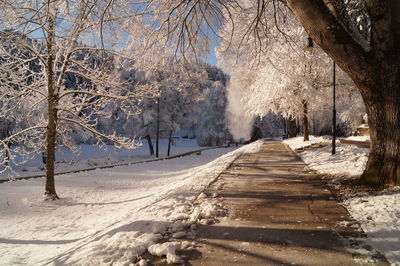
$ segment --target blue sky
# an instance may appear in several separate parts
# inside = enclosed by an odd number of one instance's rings
[[[211,34],[209,35],[210,47],[210,51],[207,57],[201,58],[203,60],[212,65],[216,65],[218,60],[217,59],[215,55],[215,46],[217,46],[220,42],[219,38],[213,34]],[[43,32],[40,30],[39,30],[32,32],[29,36],[33,38],[37,38],[38,39],[43,38]],[[88,43],[84,41],[87,45],[93,45],[93,43]],[[94,39],[91,40],[95,41]]]
[[[206,62],[212,65],[216,65],[217,61],[217,57],[216,59],[214,49],[215,48],[215,44],[212,44],[210,50],[210,52],[207,58],[206,57]]]
[[[206,62],[212,65],[216,65],[218,60],[217,59],[215,55],[215,46],[217,46],[220,42],[220,40],[215,36],[209,36],[210,38],[210,51],[208,55],[205,59]]]

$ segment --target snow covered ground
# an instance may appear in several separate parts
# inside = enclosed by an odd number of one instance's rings
[[[56,154],[56,172],[62,172],[71,170],[84,169],[90,167],[102,166],[128,162],[140,161],[154,158],[149,156],[149,150],[147,141],[143,140],[141,146],[134,150],[120,149],[115,148],[113,145],[101,146],[82,144],[78,146],[79,152],[73,152],[63,147],[58,148]],[[32,175],[44,174],[44,166],[41,154],[37,154],[25,162],[23,158],[17,155],[16,164],[11,165],[16,173],[4,173],[0,174],[0,179],[4,179],[15,178]],[[174,144],[171,148],[171,155],[174,155],[194,150],[201,148],[194,139],[175,139]],[[167,151],[168,139],[161,139],[160,141],[159,154],[161,158],[167,156]],[[153,144],[155,149],[155,141]]]
[[[376,195],[352,195],[346,198],[343,203],[346,207],[351,215],[360,223],[363,230],[368,236],[368,240],[375,249],[382,252],[391,264],[396,265],[400,265],[400,186],[392,189],[380,192]],[[355,177],[361,175],[365,167],[368,156],[368,149],[359,147],[352,145],[344,145],[337,142],[336,155],[331,155],[331,146],[324,147],[302,152],[298,154],[308,166],[311,169],[323,174],[334,176],[333,182],[337,182],[344,177]],[[283,141],[293,149],[303,146],[309,146],[308,142],[303,144],[300,137]]]
[[[369,141],[370,139],[370,137],[368,136],[350,136],[346,138],[347,140],[362,141]]]
[[[344,202],[344,204],[352,216],[360,223],[363,230],[367,233],[369,244],[377,250],[381,251],[392,265],[400,265],[400,187],[391,191],[382,192],[377,195],[359,195],[347,198]]]
[[[294,150],[310,146],[317,143],[328,143],[332,141],[329,138],[321,136],[318,137],[310,135],[309,137],[309,141],[303,141],[303,137],[297,137],[284,140],[283,143],[287,144]]]
[[[344,145],[337,141],[336,144],[336,152],[333,156],[331,153],[331,145],[299,153],[299,155],[309,168],[323,174],[339,177],[352,177],[361,175],[365,167],[368,156],[368,149],[352,145]],[[312,136],[309,142],[303,142],[302,137],[293,138],[283,141],[284,143],[289,145],[293,149],[310,146],[312,143],[323,142],[331,142],[331,140],[322,137],[316,138]]]
[[[139,266],[144,261],[137,257],[147,249],[153,254],[166,254],[169,262],[180,261],[174,250],[191,248],[191,242],[171,242],[161,245],[155,243],[168,237],[178,238],[189,232],[194,221],[216,215],[216,205],[201,193],[233,160],[243,153],[256,152],[263,142],[256,142],[240,148],[222,148],[204,151],[201,155],[196,155],[175,159],[59,176],[56,177],[56,187],[61,200],[50,202],[43,202],[43,179],[20,180],[0,184],[0,265],[43,265],[47,264],[62,265],[109,265],[128,265],[137,261]]]

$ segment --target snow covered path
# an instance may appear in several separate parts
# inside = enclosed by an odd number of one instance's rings
[[[236,158],[243,153],[257,151],[262,142],[257,142],[233,151],[235,148],[225,148],[205,151],[200,156],[196,155],[177,159],[75,174],[64,175],[56,177],[57,190],[62,199],[54,202],[42,202],[43,179],[25,180],[0,184],[0,251],[1,265],[13,265],[74,264],[85,265],[104,264],[112,261],[114,266],[132,262],[134,257],[146,250],[149,246],[161,238],[161,234],[170,228],[172,223],[178,220],[189,219],[190,202]]]

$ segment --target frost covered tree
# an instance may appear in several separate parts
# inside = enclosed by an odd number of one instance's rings
[[[193,115],[198,108],[198,104],[203,100],[201,88],[201,84],[206,76],[206,72],[204,68],[189,64],[184,61],[174,61],[170,58],[164,58],[164,61],[168,62],[163,69],[153,70],[148,70],[147,74],[148,82],[147,86],[152,86],[158,90],[158,96],[156,101],[150,106],[151,108],[145,111],[147,114],[147,125],[153,124],[152,128],[156,128],[156,132],[157,137],[165,137],[169,140],[167,154],[169,157],[170,153],[173,133],[185,128],[186,125],[192,123],[194,118]]]
[[[389,185],[400,184],[400,178],[400,120],[400,62],[400,2],[392,0],[382,1],[360,1],[359,6],[349,6],[349,1],[336,1],[329,3],[322,1],[287,1],[290,8],[305,28],[308,33],[321,47],[354,81],[363,98],[368,115],[371,137],[371,150],[366,169],[361,178],[367,182]],[[366,28],[356,23],[362,21],[368,21]],[[362,11],[354,14],[348,12],[349,8]]]
[[[168,69],[164,71],[163,85],[161,89],[159,98],[160,118],[160,129],[168,139],[167,155],[170,155],[173,133],[184,128],[185,125],[191,123],[193,118],[192,115],[198,108],[198,104],[202,99],[201,82],[206,76],[205,70],[195,65],[191,65],[181,61],[178,61]]]
[[[157,108],[156,105],[157,104],[154,99],[145,99],[141,104],[142,108],[141,109],[142,111],[138,114],[137,119],[138,123],[135,124],[135,133],[145,139],[146,139],[149,149],[150,156],[154,156],[154,148],[152,140],[152,136],[155,135],[155,131],[154,118],[157,114],[156,113]]]
[[[205,90],[205,104],[203,108],[201,117],[199,118],[197,130],[197,143],[201,146],[220,146],[224,144],[228,139],[229,141],[231,137],[228,130],[226,121],[225,116],[225,110],[227,102],[226,93],[226,89],[220,81],[215,81],[210,87]]]
[[[64,0],[42,1],[0,1],[0,23],[3,27],[0,31],[0,51],[2,80],[4,76],[8,82],[1,82],[2,117],[15,118],[22,115],[36,118],[16,130],[9,136],[1,140],[3,164],[6,160],[8,143],[13,141],[27,152],[36,152],[45,151],[46,163],[45,198],[53,200],[58,198],[54,182],[54,166],[56,145],[60,143],[72,147],[68,134],[72,129],[80,128],[97,137],[99,144],[106,140],[132,149],[138,145],[135,140],[111,134],[104,134],[96,128],[96,115],[108,115],[106,106],[111,102],[119,105],[121,109],[129,113],[136,102],[147,96],[152,96],[152,90],[133,86],[120,78],[120,70],[127,66],[124,54],[112,48],[117,47],[120,33],[133,22],[131,7],[127,1],[70,1]],[[22,105],[29,105],[27,113],[13,112]],[[78,81],[71,87],[67,77],[74,77]]]
[[[231,33],[236,24],[240,24],[243,14],[239,12],[231,15],[233,21],[227,21],[221,31],[222,44],[217,50],[221,65],[226,68],[231,68],[232,80],[241,87],[242,106],[245,107],[245,111],[251,115],[264,116],[271,112],[280,115],[289,120],[292,129],[295,121],[301,120],[302,124],[304,140],[308,140],[309,123],[315,121],[315,113],[325,113],[325,120],[331,121],[331,115],[326,116],[326,111],[331,105],[332,60],[319,49],[315,49],[311,52],[305,51],[307,36],[301,26],[288,11],[275,14],[280,27],[269,27],[268,32],[268,38],[263,41],[263,48],[254,53],[254,39],[248,38],[236,37],[245,35],[248,26],[236,29],[238,35],[232,38]],[[337,85],[338,91],[355,91],[350,89],[353,85],[350,79],[342,72],[337,70]],[[255,12],[256,3],[252,3],[247,13]],[[342,102],[341,93],[338,93],[337,100]],[[291,130],[289,135],[294,137],[295,131]],[[246,83],[237,81],[246,79]],[[347,105],[352,106],[348,100]],[[315,123],[313,123],[313,129],[315,129]]]
[[[197,119],[196,139],[198,144],[201,146],[213,146],[222,145],[228,141],[232,141],[232,137],[229,133],[227,121],[225,113],[227,105],[227,86],[229,82],[229,76],[220,69],[214,66],[206,65],[206,69],[208,74],[208,79],[203,86],[206,88],[203,90],[204,100],[200,107],[201,110],[200,115]]]
[[[400,118],[400,50],[400,2],[395,0],[368,0],[364,1],[346,0],[329,1],[321,0],[297,0],[275,1],[271,0],[243,1],[225,1],[221,0],[205,1],[187,1],[183,2],[178,0],[158,1],[153,0],[148,7],[158,14],[161,24],[172,37],[177,40],[182,50],[190,49],[200,43],[207,32],[205,28],[216,30],[224,21],[224,9],[228,12],[227,20],[231,19],[230,12],[241,9],[245,13],[248,3],[255,2],[254,12],[243,19],[237,27],[247,27],[247,31],[243,38],[250,36],[254,37],[254,53],[263,48],[263,40],[267,39],[266,30],[270,27],[279,27],[279,21],[275,20],[277,13],[288,7],[303,26],[308,34],[340,67],[353,80],[362,96],[368,114],[371,137],[371,148],[367,166],[362,177],[363,181],[384,185],[394,185],[400,183]]]

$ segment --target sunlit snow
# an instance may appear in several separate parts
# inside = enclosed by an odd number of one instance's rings
[[[205,151],[200,155],[194,155],[177,159],[65,175],[56,177],[56,188],[62,200],[51,202],[43,202],[43,179],[36,179],[8,182],[0,185],[0,252],[1,264],[6,265],[24,264],[29,265],[40,265],[48,263],[82,265],[96,265],[110,263],[121,265],[134,261],[138,256],[163,237],[167,231],[172,234],[187,230],[196,219],[206,219],[207,214],[212,214],[213,204],[200,196],[205,205],[194,206],[192,203],[207,185],[211,182],[236,158],[242,153],[257,151],[262,142],[257,142],[238,149],[232,148],[222,148]],[[178,260],[170,249],[170,261]],[[151,250],[160,250],[154,246]]]

